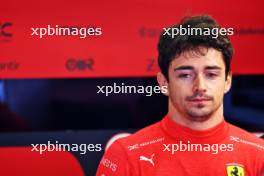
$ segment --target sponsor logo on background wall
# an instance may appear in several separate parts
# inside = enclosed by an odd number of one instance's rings
[[[68,71],[92,71],[94,66],[95,62],[93,58],[86,58],[88,59],[82,58],[69,58],[66,62],[65,66]]]
[[[12,22],[4,22],[0,21],[0,42],[6,42],[11,41],[13,35],[10,29],[12,28],[13,24]]]
[[[9,61],[5,62],[0,62],[0,71],[14,71],[19,69],[20,65],[18,62],[14,61]]]

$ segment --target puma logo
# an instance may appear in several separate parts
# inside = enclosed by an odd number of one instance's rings
[[[144,161],[150,162],[153,166],[155,165],[153,161],[153,156],[154,158],[155,154],[153,154],[152,153],[151,158],[148,158],[144,156],[140,156],[139,160]]]

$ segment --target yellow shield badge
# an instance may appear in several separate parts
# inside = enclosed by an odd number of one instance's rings
[[[244,167],[243,165],[235,163],[230,163],[226,165],[227,175],[228,176],[245,176]]]

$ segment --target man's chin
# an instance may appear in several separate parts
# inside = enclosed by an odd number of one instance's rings
[[[198,122],[203,122],[208,120],[212,116],[212,112],[210,111],[201,111],[203,112],[199,111],[195,111],[189,110],[188,111],[187,113],[190,120]]]

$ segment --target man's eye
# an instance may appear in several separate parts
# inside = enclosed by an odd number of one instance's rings
[[[191,74],[190,74],[184,73],[186,74],[179,74],[178,77],[181,78],[190,78],[191,76]]]
[[[214,73],[207,73],[206,76],[210,78],[214,78],[218,76],[218,74]]]

